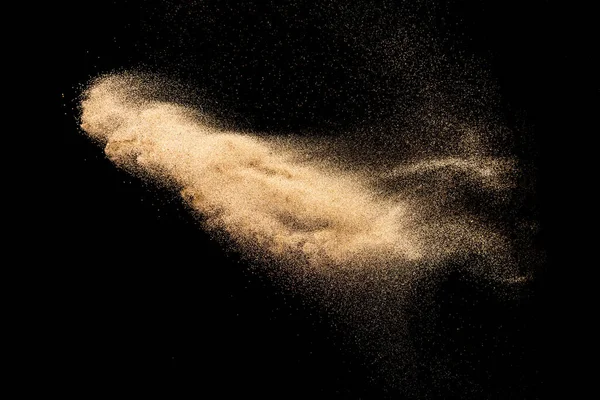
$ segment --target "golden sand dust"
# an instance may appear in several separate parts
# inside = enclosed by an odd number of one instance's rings
[[[453,157],[427,160],[401,166],[383,175],[382,180],[400,178],[400,185],[392,196],[382,194],[361,174],[331,167],[321,162],[299,158],[301,144],[281,146],[249,134],[220,130],[207,123],[203,116],[191,109],[171,103],[154,101],[141,95],[142,81],[131,75],[113,75],[97,80],[87,91],[81,105],[81,127],[93,138],[104,144],[106,154],[113,162],[134,172],[172,183],[179,189],[182,196],[206,221],[209,227],[224,231],[242,247],[255,255],[297,260],[311,266],[373,266],[413,264],[420,261],[439,260],[459,252],[486,253],[502,253],[507,246],[503,236],[456,210],[440,213],[434,205],[454,190],[450,183],[431,180],[432,185],[424,196],[402,196],[403,185],[425,187],[427,183],[420,175],[449,169],[466,176],[463,180],[474,180],[478,186],[501,189],[507,186],[503,173],[512,168],[511,164],[498,159]],[[435,185],[444,187],[444,194]]]

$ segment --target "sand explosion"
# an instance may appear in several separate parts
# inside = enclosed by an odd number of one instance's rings
[[[140,94],[144,81],[129,75],[113,75],[95,81],[86,92],[82,105],[81,126],[93,138],[105,144],[105,152],[113,162],[138,174],[165,181],[175,186],[184,198],[205,220],[209,228],[224,231],[252,255],[278,257],[312,266],[332,266],[399,265],[436,260],[462,252],[506,253],[507,243],[501,234],[481,225],[470,216],[438,211],[439,198],[435,194],[427,201],[410,190],[428,180],[436,186],[445,185],[450,193],[457,188],[431,178],[432,173],[437,177],[452,173],[464,182],[494,191],[509,186],[506,178],[512,167],[506,161],[482,158],[450,158],[425,160],[401,166],[382,175],[381,181],[404,180],[384,193],[360,174],[327,166],[301,156],[302,143],[284,147],[250,134],[220,130],[210,125],[204,117],[193,109],[172,103],[155,101]]]

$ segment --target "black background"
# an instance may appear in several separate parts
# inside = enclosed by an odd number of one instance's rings
[[[172,193],[139,180],[114,167],[78,129],[76,103],[83,84],[100,73],[137,66],[147,60],[150,25],[156,22],[147,10],[166,6],[145,2],[88,2],[84,5],[62,7],[52,40],[56,49],[57,83],[52,92],[58,117],[56,162],[52,171],[53,203],[47,252],[56,266],[41,276],[53,284],[43,308],[43,367],[59,373],[47,384],[69,395],[96,393],[162,394],[175,399],[193,394],[211,399],[254,395],[264,398],[382,398],[396,394],[366,380],[367,372],[351,349],[340,347],[342,332],[336,332],[318,312],[295,298],[280,294],[268,280],[249,273],[245,265],[204,234]],[[415,383],[423,398],[545,398],[550,386],[549,370],[555,349],[551,324],[560,310],[550,294],[549,283],[559,259],[557,242],[564,237],[565,216],[555,209],[576,183],[562,172],[558,156],[574,151],[573,142],[583,141],[590,127],[583,124],[584,117],[593,111],[599,87],[590,53],[591,26],[585,24],[585,11],[544,2],[454,1],[436,3],[446,20],[437,22],[442,36],[467,38],[456,42],[463,51],[483,58],[500,86],[504,110],[511,128],[526,129],[534,141],[520,150],[537,166],[536,204],[542,228],[539,239],[548,260],[522,301],[502,305],[475,284],[450,275],[438,292],[447,308],[432,327],[416,319],[413,330],[423,338],[423,364]],[[246,110],[253,128],[278,130],[300,125],[311,126],[326,119],[336,126],[347,119],[331,105],[341,100],[351,104],[352,92],[322,103],[299,116],[287,113],[294,105],[268,106],[262,115],[256,107],[264,93],[248,91],[244,105],[228,104],[238,112]],[[461,383],[431,378],[426,357],[438,351],[458,355],[457,349],[468,350],[448,361],[450,368],[460,369],[484,391],[477,394],[461,393]],[[468,327],[478,325],[484,329],[473,329],[464,337],[453,336],[454,326]],[[441,348],[427,347],[427,334],[444,338]],[[164,38],[168,50],[182,26],[165,24],[177,28]],[[280,89],[272,89],[266,96],[277,101]],[[156,62],[167,64],[173,55],[167,54]],[[326,76],[335,81],[335,69]],[[313,115],[318,108],[326,115]],[[186,2],[171,2],[185,8]]]

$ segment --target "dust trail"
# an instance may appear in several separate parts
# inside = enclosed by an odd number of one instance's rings
[[[501,248],[505,244],[499,235],[475,224],[441,221],[425,224],[422,215],[426,207],[423,201],[401,199],[402,188],[395,188],[394,196],[379,191],[359,174],[324,166],[314,161],[303,160],[300,154],[301,143],[285,149],[248,134],[222,131],[212,127],[196,111],[170,103],[153,101],[138,95],[144,83],[132,76],[114,75],[99,80],[89,88],[82,103],[81,126],[89,135],[105,144],[105,152],[112,161],[133,171],[170,182],[180,189],[182,197],[207,220],[208,226],[225,231],[241,245],[257,254],[266,253],[270,256],[299,259],[312,266],[352,266],[404,264],[434,259],[451,252]],[[415,176],[426,171],[447,168],[457,169],[489,186],[502,187],[497,170],[508,167],[498,161],[453,158],[421,162],[396,168],[387,177]],[[443,248],[433,242],[446,243]]]
[[[417,162],[395,169],[385,176],[389,178],[407,175],[432,173],[430,172],[438,173],[445,170],[453,170],[464,175],[465,179],[474,179],[479,184],[483,185],[492,190],[505,188],[510,186],[510,181],[505,180],[506,174],[514,168],[511,162],[506,160],[491,158],[480,158],[470,157],[466,158],[449,157],[445,158]]]

